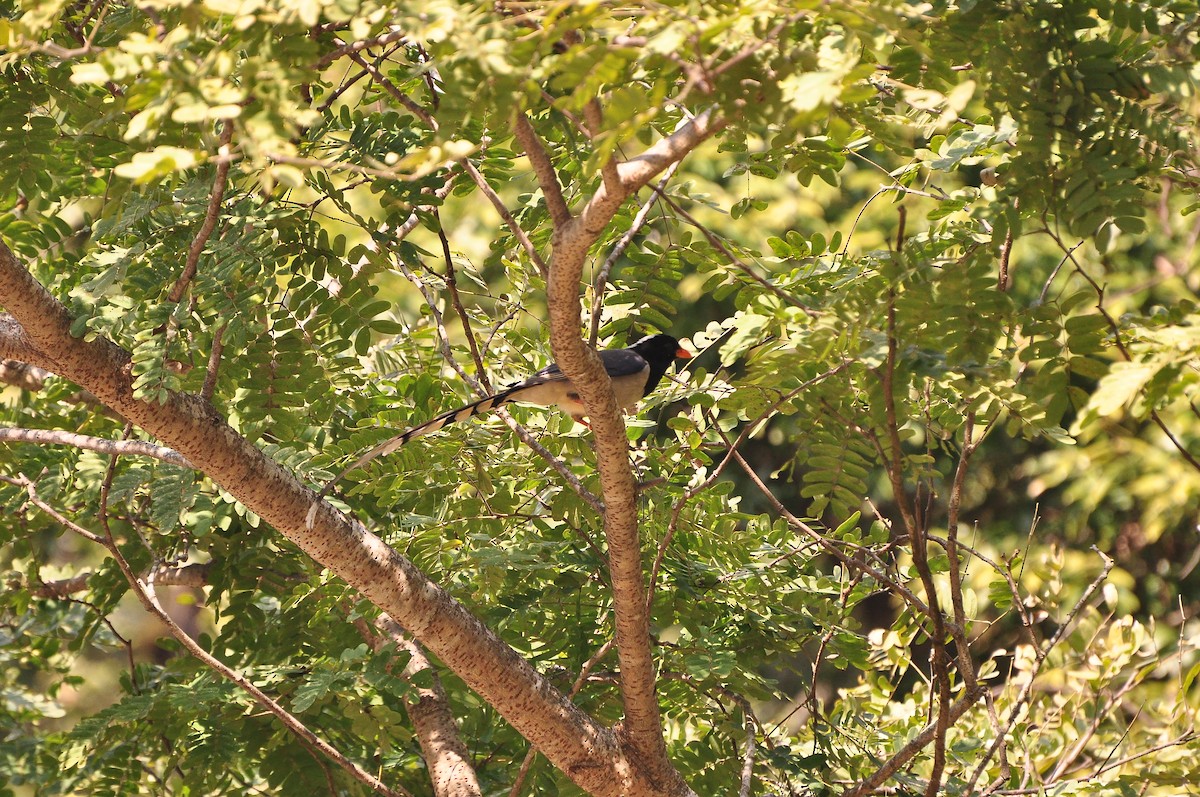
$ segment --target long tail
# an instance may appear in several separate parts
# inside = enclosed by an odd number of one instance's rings
[[[411,440],[440,430],[446,426],[493,410],[511,401],[512,394],[519,390],[519,385],[439,415],[375,446],[360,456],[323,486],[308,513],[307,522],[311,528],[317,506],[341,479],[348,473],[363,466],[376,458],[393,452]]]

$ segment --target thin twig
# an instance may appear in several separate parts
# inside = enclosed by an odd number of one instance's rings
[[[597,342],[602,315],[604,294],[606,290],[608,278],[616,262],[624,253],[633,239],[645,224],[657,196],[653,194],[642,203],[630,227],[617,242],[594,277],[589,334],[589,344],[594,347]],[[677,170],[681,162],[675,162],[667,169],[659,181],[655,190],[661,193]]]
[[[756,730],[751,713],[746,713],[744,717],[744,724],[746,735],[742,756],[742,766],[739,793],[739,797],[750,797],[752,787],[756,748],[755,740]]]
[[[367,48],[384,45],[405,40],[408,35],[403,31],[396,28],[386,33],[371,38],[348,43],[328,53],[317,62],[315,67],[318,71],[322,70],[334,61],[346,56],[357,53]]]
[[[452,306],[458,316],[470,351],[477,370],[477,376],[483,389],[490,392],[491,386],[475,335],[471,327],[469,318],[461,300],[457,286],[457,278],[448,239],[441,223],[440,215],[435,208],[434,215],[438,223],[437,235],[441,244],[446,270],[444,278],[450,297]]]
[[[281,720],[284,725],[304,743],[315,748],[344,769],[355,779],[380,793],[393,797],[412,797],[403,787],[390,788],[322,739],[243,675],[235,671],[208,652],[180,626],[161,605],[155,592],[154,580],[155,570],[151,570],[145,582],[134,571],[114,539],[108,519],[108,501],[111,485],[115,476],[119,455],[113,453],[100,488],[98,518],[104,533],[103,544],[115,560],[134,593],[146,609],[164,624],[175,639],[206,666],[241,688],[264,708]],[[126,436],[131,432],[132,425],[127,423],[125,429]]]
[[[1036,648],[1036,661],[1010,710],[1009,717],[1003,732],[998,735],[982,758],[963,791],[968,794],[972,792],[983,771],[1017,721],[1018,716],[1022,710],[1032,691],[1036,678],[1047,655],[1061,640],[1072,625],[1075,619],[1098,589],[1105,582],[1115,563],[1095,545],[1091,549],[1100,556],[1104,563],[1101,573],[1092,581],[1048,642]]]
[[[843,793],[842,797],[862,797],[872,793],[933,740],[937,732],[937,722],[926,725],[923,729],[882,765],[870,776]],[[976,690],[967,690],[960,699],[951,705],[946,713],[948,723],[953,724],[971,708],[986,690],[982,685],[977,685]],[[969,788],[962,793],[970,793]]]
[[[436,121],[427,110],[403,92],[376,67],[365,60],[356,50],[348,54],[350,58],[371,75],[372,79],[414,116],[424,123],[431,130],[436,132],[438,128]]]
[[[564,478],[574,491],[599,513],[603,513],[603,504],[565,464],[540,444],[530,432],[511,417],[504,407],[494,410],[496,414],[528,445]],[[401,258],[397,257],[396,262],[401,271],[420,291],[433,316],[439,339],[439,348],[444,358],[474,391],[485,397],[488,393],[481,383],[469,374],[458,361],[449,345],[449,339],[440,310],[437,306],[436,298],[426,285],[411,271]]]
[[[721,475],[731,462],[735,451],[756,431],[762,428],[760,424],[769,418],[785,403],[809,388],[842,371],[847,367],[848,363],[844,362],[807,381],[781,396],[772,404],[765,408],[755,420],[744,425],[737,438],[729,444],[725,455],[715,469],[700,483],[690,488],[673,504],[667,530],[657,549],[656,555],[651,568],[647,586],[647,608],[652,608],[656,590],[657,577],[661,564],[677,530],[679,519],[685,504],[712,485]],[[716,420],[709,415],[710,426],[716,428]]]
[[[929,607],[928,617],[932,626],[929,635],[932,648],[930,661],[935,693],[938,697],[938,713],[935,724],[933,763],[925,797],[935,797],[939,789],[945,762],[945,738],[949,727],[950,693],[945,617],[940,607],[936,584],[929,564],[925,523],[919,517],[904,484],[903,451],[899,433],[900,427],[895,398],[895,377],[898,348],[895,305],[896,291],[893,285],[888,292],[886,313],[887,325],[887,352],[881,375],[881,380],[888,445],[879,449],[908,538],[913,564],[923,585]],[[905,211],[902,205],[896,251],[903,252]]]
[[[1000,256],[999,271],[997,281],[997,290],[1000,292],[1007,292],[1011,284],[1010,271],[1010,260],[1013,246],[1014,236],[1011,224],[1006,231],[1005,238],[1000,251]],[[1014,198],[1013,205],[1014,210],[1017,207],[1018,203]]]
[[[805,522],[798,518],[778,500],[740,453],[734,450],[734,459],[772,506],[791,526],[807,535],[825,550],[849,568],[864,572],[902,597],[911,607],[927,615],[931,609],[910,590],[883,572],[864,561],[847,554]]]
[[[548,276],[548,268],[528,236],[496,192],[491,187],[476,166],[465,157],[456,162],[476,185],[492,205],[518,242],[526,252],[543,278]],[[438,130],[437,120],[425,109],[403,92],[378,69],[361,58],[356,52],[350,56],[378,83],[395,99],[434,132]]]
[[[1084,270],[1073,254],[1075,247],[1067,251],[1064,243],[1053,230],[1047,229],[1047,232],[1064,251],[1078,274],[1093,288],[1097,296],[1097,309],[1105,319],[1112,333],[1115,344],[1124,359],[1128,362],[1133,362],[1133,357],[1122,341],[1120,326],[1104,306],[1104,288]],[[1150,408],[1150,417],[1188,463],[1196,470],[1200,472],[1200,461],[1192,454],[1187,449],[1166,424],[1155,409]]]
[[[0,442],[25,442],[40,445],[62,445],[109,454],[143,456],[154,458],[172,465],[190,469],[195,469],[189,461],[173,449],[138,440],[122,440],[118,441],[63,431],[6,427],[0,427]]]
[[[964,425],[962,449],[951,487],[948,508],[947,534],[945,548],[949,562],[950,596],[954,615],[953,634],[957,650],[960,673],[968,687],[973,687],[976,677],[975,669],[970,653],[969,641],[966,634],[966,618],[962,592],[963,588],[958,536],[959,514],[968,464],[978,444],[973,438],[975,414],[968,411]]]
[[[18,475],[16,478],[0,475],[0,481],[24,488],[28,497],[28,501],[66,528],[91,542],[104,546],[104,539],[67,518],[50,505],[46,503],[38,496],[35,483],[24,475]]]
[[[525,114],[521,112],[516,115],[514,132],[518,141],[526,153],[543,194],[550,217],[556,229],[564,226],[573,218],[562,194],[562,188],[548,152]]]
[[[799,308],[811,316],[816,316],[817,312],[808,307],[793,295],[784,290],[756,272],[752,267],[736,255],[730,248],[705,226],[700,223],[662,190],[655,186],[649,186],[665,203],[702,233],[713,247],[725,255],[729,262],[761,286],[790,305]]]
[[[215,391],[219,367],[224,347],[223,336],[229,325],[227,320],[218,327],[213,336],[213,340],[204,380],[200,393],[201,398],[206,401],[210,401]]]
[[[493,206],[513,235],[525,251],[543,278],[548,276],[548,267],[527,234],[496,192],[488,183],[480,171],[468,159],[463,159],[460,163],[463,169]]]
[[[211,563],[192,563],[178,567],[156,566],[152,579],[159,584],[170,586],[203,587],[208,584],[208,574],[211,568]],[[46,582],[30,588],[31,594],[44,598],[60,599],[88,589],[88,582],[96,574],[91,571],[85,571],[69,578]]]
[[[609,639],[584,663],[568,695],[569,699],[574,699],[587,681],[592,671],[611,650],[615,643],[614,639]],[[513,784],[509,792],[509,797],[518,797],[537,754],[537,749],[531,746],[523,760]]]
[[[200,228],[188,248],[183,271],[174,284],[168,295],[169,302],[179,303],[195,274],[200,256],[217,223],[227,184],[227,180],[232,162],[225,157],[217,161],[216,173],[205,216]],[[228,155],[233,133],[233,123],[226,118],[223,123],[218,154],[222,156]]]

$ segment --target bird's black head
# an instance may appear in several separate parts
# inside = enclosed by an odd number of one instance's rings
[[[630,348],[646,360],[650,369],[649,377],[645,389],[645,394],[649,394],[656,386],[675,359],[689,359],[694,355],[681,346],[676,338],[665,334],[655,334],[643,338],[633,344]]]

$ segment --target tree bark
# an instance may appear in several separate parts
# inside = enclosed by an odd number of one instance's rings
[[[25,360],[72,380],[96,395],[103,403],[183,455],[200,470],[314,558],[403,625],[580,787],[593,795],[665,794],[626,759],[614,733],[575,707],[563,694],[552,687],[535,669],[408,560],[361,526],[322,503],[310,530],[304,519],[316,493],[237,434],[209,403],[189,394],[169,393],[163,404],[134,397],[130,354],[105,338],[83,341],[70,335],[71,317],[65,307],[45,290],[4,244],[0,242],[0,303],[14,318],[0,317],[0,356]]]

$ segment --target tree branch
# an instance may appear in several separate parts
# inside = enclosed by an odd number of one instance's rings
[[[9,384],[28,391],[37,391],[43,388],[46,378],[51,374],[46,370],[18,360],[8,359],[0,359],[0,383]]]
[[[198,231],[189,246],[185,261],[184,269],[168,294],[169,301],[179,303],[196,272],[200,256],[216,225],[227,184],[227,179],[232,161],[228,158],[233,130],[233,124],[226,118],[223,124],[218,155],[222,157],[217,161],[216,174],[205,217]]]
[[[175,450],[143,441],[133,440],[121,440],[117,441],[78,434],[64,431],[7,427],[0,427],[0,442],[23,442],[41,445],[64,445],[111,455],[130,455],[151,457],[175,466],[192,469],[192,464]]]
[[[57,373],[56,362],[34,343],[18,320],[10,313],[0,313],[0,357],[21,362],[34,367]]]
[[[656,674],[651,649],[637,516],[636,487],[628,457],[628,443],[622,414],[599,356],[580,338],[581,316],[580,286],[584,264],[590,248],[628,196],[722,128],[725,123],[709,109],[632,160],[618,165],[619,185],[614,192],[603,181],[577,218],[572,218],[562,200],[554,171],[526,116],[519,113],[516,124],[517,136],[529,154],[555,222],[554,245],[547,291],[552,346],[556,362],[580,394],[590,420],[605,506],[605,528],[613,593],[615,625],[624,709],[623,735],[638,762],[647,769],[652,781],[682,793],[688,789],[667,758],[655,688]]]
[[[1064,261],[1069,260],[1078,274],[1090,285],[1097,295],[1096,306],[1110,328],[1115,345],[1122,356],[1127,362],[1133,362],[1133,357],[1122,341],[1120,326],[1104,306],[1105,289],[1084,270],[1073,254],[1078,245],[1068,249],[1059,236],[1051,230],[1047,229],[1048,233],[1066,254]],[[1149,416],[1178,451],[1187,463],[1200,472],[1200,459],[1193,455],[1166,424],[1156,409],[1149,407]]]
[[[517,140],[526,153],[546,202],[547,208],[556,231],[573,219],[562,194],[562,188],[550,157],[544,145],[524,113],[517,113],[514,131]]]
[[[310,531],[304,517],[316,494],[234,431],[208,403],[186,394],[168,393],[163,401],[144,401],[134,396],[130,354],[103,337],[87,341],[70,336],[71,318],[65,307],[38,284],[7,247],[0,243],[0,302],[19,322],[37,350],[56,352],[57,372],[90,390],[104,403],[172,447],[269,524],[407,628],[580,787],[596,795],[614,795],[649,786],[644,773],[627,765],[614,734],[574,706],[528,663],[408,560],[360,525],[322,503]]]
[[[890,758],[873,774],[852,788],[843,793],[843,797],[863,797],[873,792],[886,781],[934,739],[938,731],[939,720],[926,725],[922,730]],[[964,715],[978,700],[986,689],[978,684],[974,690],[967,690],[965,694],[947,708],[946,721],[952,724]]]
[[[211,563],[192,563],[177,567],[159,565],[154,568],[153,574],[146,577],[161,585],[200,588],[207,585]],[[29,590],[31,594],[42,598],[61,599],[88,589],[88,582],[95,574],[89,570],[68,578],[46,582],[31,586]]]
[[[487,182],[481,172],[468,159],[463,159],[460,163],[466,173],[489,201],[508,227],[510,231],[525,251],[538,270],[543,279],[548,278],[548,267],[542,258],[524,230],[496,192]]]
[[[1036,661],[1021,690],[1011,707],[1006,726],[996,737],[979,762],[963,793],[973,793],[975,785],[988,763],[1001,747],[1020,716],[1036,682],[1036,677],[1047,656],[1064,637],[1078,615],[1091,599],[1094,594],[1107,579],[1115,562],[1095,546],[1091,546],[1092,550],[1099,555],[1104,563],[1102,570],[1089,585],[1061,623],[1055,633],[1045,644],[1035,647]]]
[[[430,686],[416,686],[416,699],[406,698],[405,702],[427,767],[436,797],[479,797],[481,791],[469,750],[462,739],[449,707],[449,702],[440,678],[422,647],[412,639],[398,623],[385,613],[378,618],[377,626],[399,649],[408,653],[410,658],[401,676],[411,681],[418,673],[427,672],[432,676]]]
[[[654,193],[643,202],[630,227],[617,242],[594,277],[588,342],[593,348],[596,344],[603,313],[603,300],[609,276],[616,262],[624,253],[633,239],[645,225],[658,194],[661,194],[680,164],[676,162],[668,168],[654,189]]]

